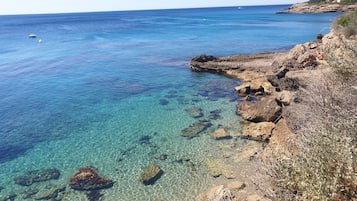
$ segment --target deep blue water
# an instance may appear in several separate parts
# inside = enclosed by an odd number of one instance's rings
[[[243,7],[166,10],[39,15],[0,16],[0,174],[3,179],[0,183],[5,189],[0,195],[11,192],[21,192],[11,183],[13,176],[25,171],[47,167],[58,167],[64,172],[63,182],[79,167],[93,165],[98,167],[109,175],[116,177],[110,161],[124,161],[119,171],[127,171],[126,166],[135,166],[139,170],[148,163],[155,161],[155,157],[147,159],[148,150],[137,145],[139,137],[148,135],[159,140],[156,143],[161,149],[150,151],[164,153],[172,151],[179,155],[186,155],[201,149],[201,157],[213,148],[208,142],[195,140],[190,144],[188,140],[181,141],[180,131],[195,121],[184,110],[195,105],[207,112],[220,108],[225,118],[215,123],[234,129],[231,125],[239,123],[234,113],[234,106],[237,100],[233,88],[239,81],[209,74],[199,74],[191,72],[187,65],[192,57],[204,53],[218,56],[253,53],[265,51],[285,51],[295,44],[313,40],[318,33],[327,33],[333,19],[340,14],[298,15],[276,15],[274,12],[288,6],[257,6]],[[190,200],[192,195],[166,195],[170,192],[164,184],[158,192],[159,196],[173,200]],[[121,152],[133,152],[132,156],[122,160]],[[196,184],[186,180],[179,188]],[[38,34],[36,39],[27,38],[30,33]],[[141,196],[149,195],[137,193],[137,200],[143,200]],[[119,193],[113,189],[112,196],[117,197]],[[168,104],[159,104],[163,98]],[[180,146],[186,146],[187,150],[181,150]],[[214,93],[208,95],[207,88]],[[128,200],[124,195],[120,200]],[[110,159],[102,156],[111,155]],[[130,192],[139,187],[132,187]],[[161,148],[167,146],[166,152]]]

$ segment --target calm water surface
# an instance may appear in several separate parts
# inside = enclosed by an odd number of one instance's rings
[[[261,6],[257,7],[194,9],[41,15],[0,16],[0,187],[0,197],[17,193],[16,200],[31,200],[23,197],[27,189],[52,189],[67,183],[71,175],[80,167],[93,166],[103,175],[116,181],[112,189],[104,190],[102,200],[118,200],[122,201],[163,199],[173,201],[192,201],[199,193],[218,180],[209,175],[204,163],[207,158],[221,156],[221,148],[229,145],[229,141],[213,141],[209,135],[219,127],[223,127],[234,136],[239,135],[239,117],[235,115],[236,95],[232,87],[239,85],[239,81],[204,73],[200,74],[191,72],[187,65],[192,57],[203,53],[221,56],[225,55],[287,50],[297,43],[314,40],[318,33],[327,33],[332,20],[340,14],[302,15],[275,15],[274,11],[281,10],[287,6]],[[14,178],[28,171],[55,167],[62,172],[58,180],[36,183],[27,188],[14,183]],[[213,125],[192,140],[181,136],[182,130],[198,120],[190,116],[187,110],[194,107],[202,108],[205,119],[209,119]],[[138,181],[142,168],[152,163],[160,165],[165,173],[154,185],[145,186]],[[72,191],[67,188],[62,200],[88,200],[83,192]],[[195,168],[181,162],[183,158],[191,161]],[[38,34],[36,39],[27,38],[30,33]],[[213,113],[220,114],[216,118],[211,117]]]

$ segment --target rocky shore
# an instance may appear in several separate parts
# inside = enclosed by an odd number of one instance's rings
[[[298,14],[317,13],[321,13],[340,12],[349,12],[357,9],[357,4],[347,5],[340,4],[336,3],[327,4],[318,4],[302,3],[298,3],[293,5],[285,10],[281,11],[277,11],[277,14]]]
[[[271,200],[267,192],[271,192],[271,186],[265,180],[266,175],[260,171],[268,162],[277,157],[288,157],[296,152],[296,148],[292,142],[299,137],[295,132],[296,128],[292,111],[297,110],[303,105],[302,100],[312,98],[301,95],[306,91],[314,87],[323,88],[323,82],[319,83],[320,78],[330,73],[329,58],[333,57],[341,65],[347,62],[354,62],[356,57],[356,49],[351,47],[356,47],[356,38],[346,39],[343,34],[334,31],[324,36],[319,34],[314,41],[297,45],[288,52],[270,53],[262,53],[247,55],[238,55],[219,58],[207,55],[201,55],[191,59],[190,66],[193,72],[212,72],[239,79],[243,83],[235,88],[241,99],[237,104],[236,111],[244,120],[240,137],[256,143],[238,148],[235,152],[234,160],[238,162],[240,170],[246,174],[240,177],[237,185],[233,185],[231,181],[211,188],[200,196],[199,200],[203,201],[214,200],[224,200],[219,198],[223,196],[229,201],[238,200]],[[253,178],[258,177],[259,182]],[[257,177],[257,172],[261,173]]]

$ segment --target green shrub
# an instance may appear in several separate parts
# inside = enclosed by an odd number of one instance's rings
[[[333,29],[341,30],[347,38],[353,35],[356,35],[357,33],[357,10],[353,11],[355,12],[348,13],[336,19],[333,26],[335,28]]]

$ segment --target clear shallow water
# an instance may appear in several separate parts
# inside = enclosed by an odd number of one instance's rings
[[[57,167],[62,173],[60,180],[35,184],[30,188],[44,189],[49,186],[65,184],[76,169],[90,165],[98,168],[100,173],[116,181],[113,188],[104,191],[104,200],[153,200],[157,198],[174,201],[193,200],[197,194],[216,181],[207,174],[204,161],[208,156],[220,156],[220,149],[230,143],[213,141],[208,135],[221,125],[234,135],[238,135],[239,119],[235,114],[236,97],[232,88],[240,82],[209,74],[198,74],[190,71],[187,64],[192,57],[202,53],[220,56],[241,53],[252,53],[264,51],[283,51],[298,43],[313,40],[318,33],[327,33],[332,20],[340,14],[306,15],[275,15],[274,11],[281,10],[285,6],[263,6],[257,7],[167,10],[46,15],[0,16],[0,186],[5,187],[0,193],[0,197],[13,193],[18,194],[17,200],[25,200],[20,196],[27,188],[14,184],[13,178],[29,170]],[[181,131],[197,120],[189,116],[185,110],[194,106],[202,108],[206,117],[214,110],[221,110],[222,119],[212,120],[213,126],[198,137],[189,140],[181,136]],[[151,163],[158,163],[166,173],[152,186],[144,186],[137,180],[142,168]],[[188,157],[196,166],[197,172],[175,161]],[[65,196],[64,200],[86,200],[84,194],[72,192]],[[30,39],[26,36],[31,33],[37,33],[38,39]],[[149,135],[149,144],[139,140]],[[169,101],[166,105],[159,104],[162,99]],[[159,160],[162,155],[167,155],[167,159]],[[40,38],[44,41],[40,44],[36,41]]]

